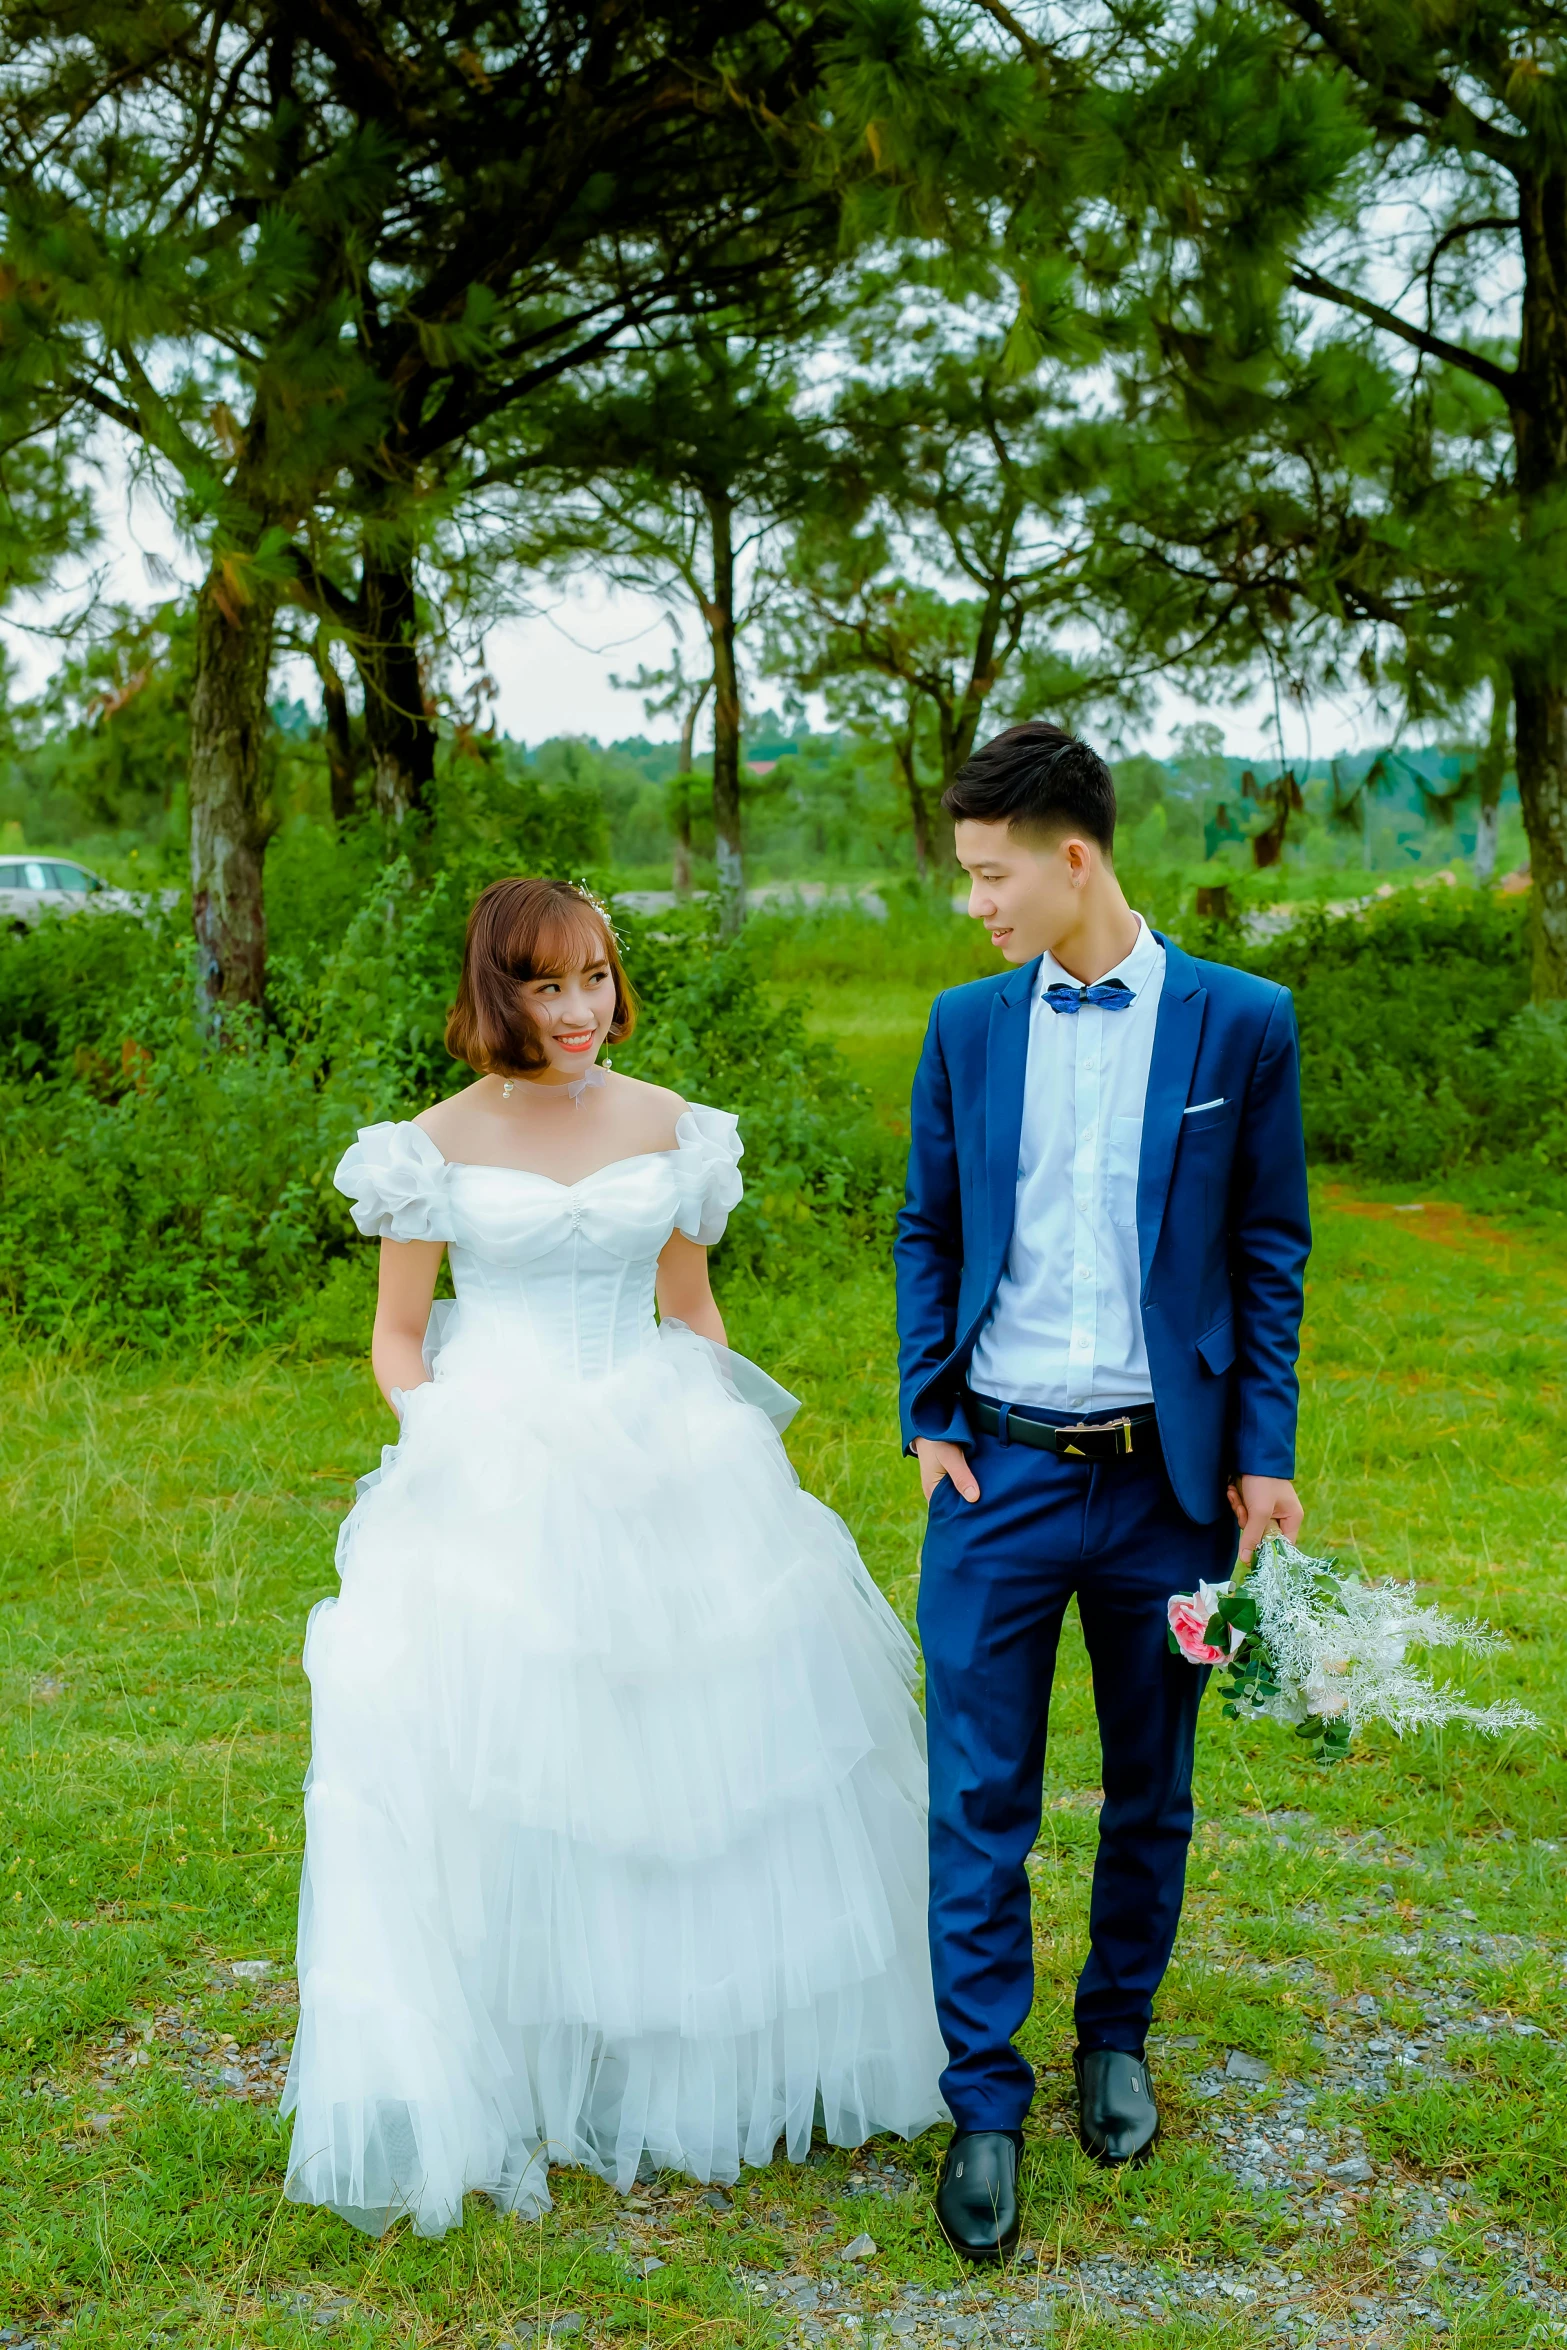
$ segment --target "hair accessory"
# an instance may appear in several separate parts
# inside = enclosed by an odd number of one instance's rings
[[[575,893],[598,914],[615,948],[619,951],[623,943],[615,923],[609,903],[595,891],[585,879],[577,878],[570,885]]]

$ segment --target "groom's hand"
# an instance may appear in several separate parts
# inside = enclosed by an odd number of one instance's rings
[[[1251,1475],[1240,1475],[1228,1487],[1228,1496],[1240,1530],[1239,1563],[1248,1564],[1259,1542],[1274,1527],[1292,1543],[1303,1521],[1304,1509],[1291,1481]]]
[[[915,1448],[920,1470],[924,1498],[928,1501],[943,1477],[948,1477],[965,1502],[974,1503],[979,1499],[979,1487],[970,1467],[965,1449],[952,1441],[916,1439]]]

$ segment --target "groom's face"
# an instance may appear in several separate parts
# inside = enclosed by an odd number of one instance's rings
[[[970,879],[968,914],[986,925],[994,944],[1009,963],[1025,963],[1071,936],[1083,916],[1083,894],[1092,873],[1093,849],[1079,835],[1043,836],[1016,833],[1007,823],[960,819],[955,826],[955,855]]]

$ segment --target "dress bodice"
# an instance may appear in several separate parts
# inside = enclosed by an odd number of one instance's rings
[[[495,1345],[593,1378],[655,1341],[654,1287],[658,1257],[675,1230],[706,1246],[717,1242],[742,1191],[737,1120],[729,1113],[698,1105],[680,1115],[674,1149],[616,1160],[571,1185],[528,1170],[446,1161],[423,1129],[410,1122],[387,1122],[363,1129],[338,1166],[333,1181],[352,1202],[355,1222],[367,1237],[445,1242],[459,1311],[456,1324],[442,1335],[442,1352],[459,1341],[464,1352]]]

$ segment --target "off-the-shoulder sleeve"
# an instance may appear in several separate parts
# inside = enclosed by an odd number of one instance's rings
[[[400,1241],[448,1240],[445,1212],[446,1161],[422,1129],[408,1122],[385,1122],[362,1129],[341,1160],[333,1176],[335,1186],[350,1199],[354,1220],[362,1235]]]
[[[743,1196],[743,1183],[737,1167],[743,1150],[735,1114],[695,1104],[681,1114],[675,1131],[682,1158],[683,1194],[678,1228],[689,1238],[707,1247],[721,1239],[730,1213]]]

